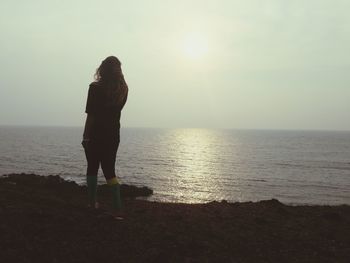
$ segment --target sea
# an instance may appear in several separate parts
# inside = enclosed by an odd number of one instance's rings
[[[119,180],[123,183],[150,187],[155,193],[147,199],[152,201],[194,203],[200,203],[225,200],[232,202],[260,201],[274,198],[286,204],[295,205],[331,205],[350,204],[350,131],[310,131],[274,130],[186,129],[121,128],[121,141],[117,156],[116,169]],[[80,184],[85,184],[86,164],[85,154],[81,145],[83,127],[40,127],[18,126],[0,126],[0,174],[19,173],[34,173],[42,175],[57,175]],[[99,183],[104,185],[105,179],[99,170]]]

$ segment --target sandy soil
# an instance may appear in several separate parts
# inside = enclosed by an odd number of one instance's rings
[[[123,187],[125,214],[124,220],[116,220],[106,213],[110,206],[110,193],[105,186],[100,187],[99,200],[102,205],[101,210],[89,209],[86,205],[86,188],[71,182],[67,182],[56,176],[43,177],[35,175],[22,174],[20,175],[0,176],[0,262],[9,262],[350,262],[350,206],[286,206],[276,200],[242,203],[213,202],[205,204],[190,204],[162,203],[134,200],[132,197],[151,194],[149,189],[138,189],[134,187]]]

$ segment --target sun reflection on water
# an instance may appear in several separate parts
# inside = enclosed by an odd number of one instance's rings
[[[186,200],[186,202],[195,202],[199,200],[215,200],[215,195],[219,190],[216,179],[220,174],[219,160],[220,154],[218,147],[220,138],[215,131],[204,129],[176,129],[172,135],[173,140],[172,144],[174,157],[177,169],[174,171],[176,183],[177,189],[173,189],[176,197],[177,201]]]

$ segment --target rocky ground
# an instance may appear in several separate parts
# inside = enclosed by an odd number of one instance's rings
[[[110,206],[110,193],[105,186],[99,187],[99,200],[102,205],[101,210],[89,209],[86,205],[86,188],[71,182],[67,182],[57,176],[41,176],[25,174],[0,176],[0,262],[9,262],[350,262],[350,206],[286,206],[276,200],[242,203],[213,202],[205,204],[187,204],[151,202],[133,199],[134,197],[152,194],[150,189],[123,186],[122,191],[124,198],[125,216],[124,220],[116,220],[107,213]]]

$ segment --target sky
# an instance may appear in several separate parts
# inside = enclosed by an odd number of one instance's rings
[[[350,15],[350,1],[346,0],[193,0],[142,0],[114,1],[62,0],[58,1],[43,0],[19,1],[2,0],[0,6],[0,125],[83,126],[86,117],[84,113],[89,83],[93,81],[93,74],[104,58],[115,54],[121,61],[124,74],[129,87],[129,98],[122,114],[121,125],[127,127],[274,129],[350,130]]]

